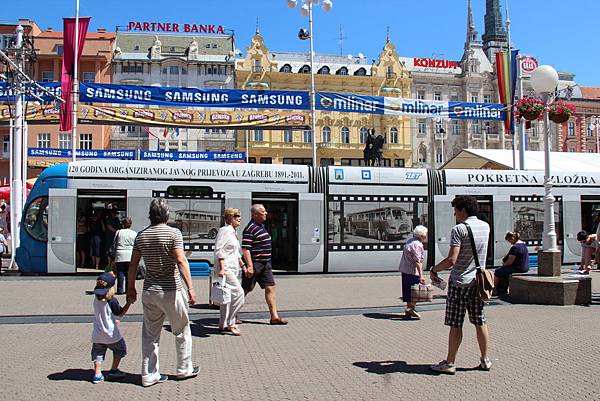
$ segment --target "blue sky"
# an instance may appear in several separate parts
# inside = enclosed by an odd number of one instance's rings
[[[341,25],[344,38],[343,55],[363,53],[368,59],[376,58],[384,45],[387,27],[401,57],[431,57],[460,60],[465,39],[467,0],[333,0],[332,12],[326,13],[319,7],[315,9],[314,24],[315,52],[340,55],[339,32]],[[299,41],[296,36],[299,28],[308,26],[308,19],[300,16],[299,7],[289,10],[286,0],[206,0],[174,1],[152,0],[81,0],[80,15],[91,15],[91,30],[102,26],[114,31],[116,25],[126,25],[130,20],[206,24],[218,24],[235,31],[237,47],[245,51],[255,30],[257,16],[266,45],[273,51],[307,51],[309,41]],[[585,86],[600,86],[600,0],[509,0],[512,43],[520,48],[522,53],[536,56],[541,64],[551,64],[558,70],[574,73],[579,84]],[[4,1],[1,22],[14,22],[19,18],[31,18],[43,28],[50,26],[57,30],[62,30],[62,17],[75,15],[75,1],[30,0],[26,2]],[[473,0],[473,10],[476,27],[480,35],[484,32],[485,0]],[[505,0],[501,0],[503,17],[505,18]]]

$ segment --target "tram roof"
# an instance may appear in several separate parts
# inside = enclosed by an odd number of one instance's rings
[[[487,149],[464,149],[439,168],[441,169],[480,169],[503,170],[513,169],[513,154],[512,150]],[[597,153],[550,152],[551,168],[553,172],[593,172],[600,171],[600,158]],[[545,164],[545,157],[543,151],[525,151],[525,170],[544,170]],[[519,155],[517,154],[516,160],[517,166],[519,163]]]

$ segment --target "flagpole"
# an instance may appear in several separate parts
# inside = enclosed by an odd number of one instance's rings
[[[510,1],[506,0],[505,6],[506,12],[506,26],[507,30],[508,52],[508,60],[509,72],[512,65],[511,35],[510,37],[510,25],[511,23],[509,15],[509,2]],[[510,117],[510,126],[512,137],[512,153],[513,169],[516,169],[517,151],[516,144],[516,140],[514,123],[514,118]],[[508,100],[510,107],[508,111],[512,113],[512,105],[514,102],[514,97]],[[506,78],[512,81],[512,73]],[[512,93],[509,94],[512,96]]]
[[[74,73],[73,86],[74,86],[72,98],[73,105],[72,110],[73,115],[72,142],[72,162],[76,161],[77,137],[77,101],[79,93],[78,71],[79,45],[78,46],[79,38],[79,0],[76,0],[76,8],[75,31]]]

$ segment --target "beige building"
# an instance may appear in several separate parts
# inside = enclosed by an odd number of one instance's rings
[[[320,165],[359,165],[363,163],[363,152],[369,129],[374,128],[376,135],[382,134],[386,140],[383,148],[383,163],[387,166],[411,166],[410,117],[341,112],[316,111],[316,121],[317,160]],[[361,55],[354,57],[346,57],[330,55],[315,55],[315,91],[406,98],[411,96],[411,81],[408,72],[401,62],[394,46],[388,38],[378,59],[371,64]],[[280,53],[270,52],[258,30],[247,49],[245,57],[236,61],[236,89],[310,91],[310,63],[308,53]],[[258,130],[239,131],[237,135],[238,150],[249,152],[250,161],[263,163],[312,164],[312,131],[274,130]]]

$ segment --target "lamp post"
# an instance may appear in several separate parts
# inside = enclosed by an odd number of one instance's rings
[[[590,120],[589,129],[594,129],[595,127],[596,132],[596,136],[595,134],[596,140],[596,153],[600,153],[600,116],[592,116]]]
[[[315,169],[317,166],[316,138],[316,102],[315,83],[314,60],[313,26],[313,5],[319,4],[320,0],[303,0],[301,11],[302,16],[309,18],[309,30],[307,33],[305,29],[301,29],[297,36],[302,40],[309,39],[310,45],[310,72],[311,76],[310,83],[310,107],[311,115],[312,147],[312,164]],[[332,0],[324,0],[322,6],[322,7],[325,12],[329,12],[333,5]],[[295,8],[297,4],[297,0],[287,0],[288,8]]]
[[[545,163],[544,186],[545,190],[544,205],[544,218],[542,251],[538,253],[539,266],[538,271],[538,275],[545,276],[559,276],[561,261],[560,252],[557,247],[557,237],[555,229],[554,208],[554,203],[555,199],[552,193],[552,179],[550,173],[550,138],[549,119],[547,109],[544,113],[545,141]],[[531,84],[534,91],[542,96],[546,105],[550,102],[558,83],[558,75],[555,69],[548,65],[542,65],[537,68],[533,72],[530,79]]]

